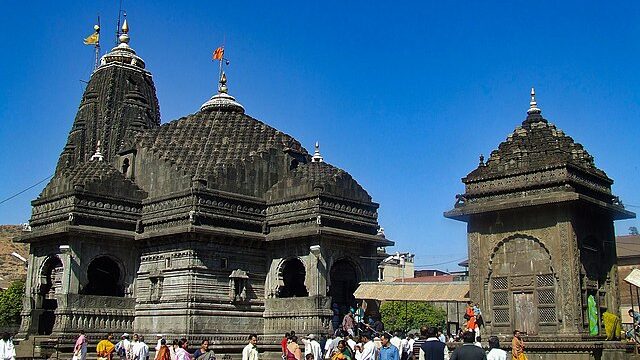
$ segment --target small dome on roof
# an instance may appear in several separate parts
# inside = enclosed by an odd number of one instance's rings
[[[371,197],[363,187],[347,172],[325,162],[312,162],[299,166],[288,175],[272,187],[267,194],[267,200],[273,200],[301,196],[319,192],[342,197],[350,200],[362,202],[372,202]]]

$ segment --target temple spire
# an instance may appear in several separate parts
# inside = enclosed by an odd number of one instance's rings
[[[535,90],[532,86],[531,90],[531,94],[530,107],[527,111],[527,114],[531,115],[532,114],[539,114],[541,113],[541,109],[537,107],[537,102],[535,96]]]
[[[320,142],[316,141],[315,146],[315,150],[311,160],[313,162],[324,162],[324,160],[320,152],[319,145],[319,143]]]

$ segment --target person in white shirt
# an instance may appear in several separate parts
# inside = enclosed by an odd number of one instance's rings
[[[400,349],[400,360],[406,360],[410,358],[410,356],[412,348],[409,344],[409,337],[407,336],[401,340],[399,351]]]
[[[258,360],[258,352],[256,344],[257,344],[257,336],[256,334],[253,334],[249,335],[249,342],[244,348],[242,352],[242,360]]]
[[[394,334],[394,336],[390,339],[390,343],[398,349],[398,359],[401,359],[402,353],[402,349],[401,345],[402,339],[400,338],[400,334],[397,330]]]
[[[307,338],[302,340],[303,343],[305,348],[304,354],[306,359],[308,354],[312,354],[314,359],[315,360],[321,360],[322,358],[322,351],[320,345],[315,339],[315,335],[314,334],[310,334],[306,337]]]
[[[491,336],[488,341],[490,350],[487,354],[487,360],[507,360],[507,354],[505,350],[500,349],[499,339],[495,336]]]
[[[356,347],[356,342],[353,338],[353,336],[349,335],[348,336],[346,341],[348,345],[349,346],[352,353],[354,353],[355,345]]]
[[[474,345],[478,347],[483,348],[481,342],[481,336],[477,336],[475,339]]]
[[[149,347],[144,341],[144,337],[140,336],[139,335],[139,340],[136,347],[133,352],[134,354],[134,360],[148,360],[149,358]]]
[[[132,344],[130,340],[129,339],[129,334],[127,333],[123,333],[121,337],[121,341],[116,344],[115,348],[118,355],[120,356],[121,360],[131,360],[131,354]]]
[[[356,360],[377,360],[377,349],[375,343],[371,339],[371,334],[365,332],[365,333],[361,334],[361,338],[364,345],[357,345],[355,354]]]
[[[408,338],[409,357],[410,360],[413,356],[413,351],[415,343],[415,336],[414,334],[410,334]]]
[[[2,333],[2,338],[0,341],[0,360],[15,360],[16,353],[15,348],[9,333]]]

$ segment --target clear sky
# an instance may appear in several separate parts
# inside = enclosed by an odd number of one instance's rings
[[[297,138],[310,152],[318,139],[325,160],[350,172],[381,206],[379,221],[399,250],[417,253],[417,266],[451,269],[466,256],[466,225],[441,216],[454,205],[454,195],[464,191],[460,179],[477,166],[480,153],[486,156],[526,117],[530,88],[535,85],[543,115],[583,145],[615,182],[613,190],[632,211],[640,211],[639,175],[640,135],[640,2],[540,1],[487,2],[435,1],[306,1],[284,2],[248,1],[124,1],[130,26],[131,44],[154,75],[163,123],[197,111],[216,89],[216,68],[210,53],[226,39],[226,55],[232,60],[228,72],[230,92],[245,106],[247,113]],[[52,174],[66,139],[92,67],[93,51],[81,41],[90,34],[97,14],[101,15],[103,51],[113,46],[118,1],[4,1],[0,17],[0,31],[3,35],[0,65],[0,201]],[[43,189],[44,183],[0,205],[0,225],[26,222],[30,215],[30,202]],[[640,226],[636,219],[616,223],[617,234],[627,234],[629,226]]]

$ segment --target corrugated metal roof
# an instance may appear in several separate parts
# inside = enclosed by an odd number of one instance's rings
[[[469,300],[469,283],[465,281],[458,282],[438,283],[412,283],[406,282],[402,283],[392,282],[362,282],[354,293],[355,299],[372,299],[384,301],[423,301],[427,302],[448,301],[458,301],[463,302]]]

